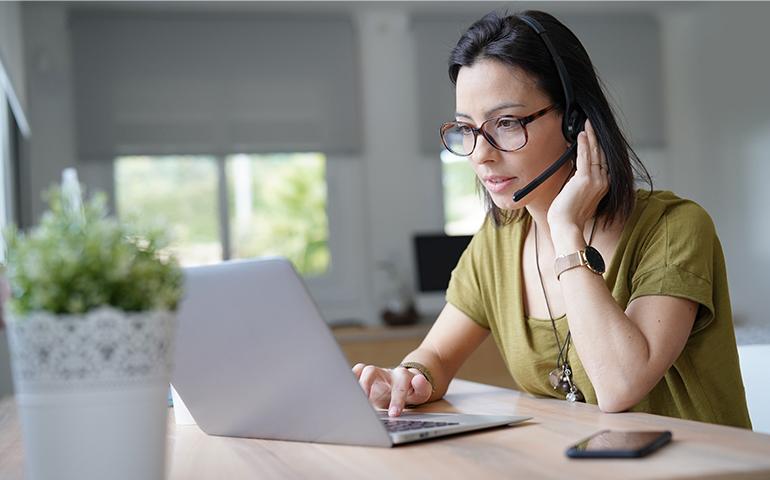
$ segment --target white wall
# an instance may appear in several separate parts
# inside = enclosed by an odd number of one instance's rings
[[[63,3],[24,3],[22,10],[22,22],[25,41],[25,65],[27,80],[29,118],[33,134],[31,141],[23,143],[22,184],[19,189],[21,196],[22,224],[36,223],[45,206],[41,193],[59,180],[62,169],[75,165],[73,98],[70,45],[66,13],[68,6]]]
[[[718,227],[727,256],[735,314],[749,322],[767,325],[762,309],[763,271],[770,261],[763,240],[770,231],[767,194],[761,183],[769,164],[763,149],[770,141],[770,125],[764,120],[769,104],[763,88],[770,83],[769,62],[751,61],[753,55],[762,60],[762,45],[770,44],[770,35],[763,25],[770,17],[766,5],[691,4],[675,7],[659,4],[590,4],[591,11],[622,10],[660,13],[664,74],[666,147],[638,152],[656,174],[656,184],[697,200],[710,211]],[[418,122],[414,32],[410,31],[411,4],[368,4],[352,3],[334,7],[351,10],[360,40],[358,48],[365,143],[360,157],[333,160],[348,163],[339,181],[357,182],[358,194],[344,214],[359,224],[349,251],[350,259],[360,265],[352,281],[358,302],[343,308],[330,302],[321,305],[329,319],[356,316],[375,324],[386,282],[379,264],[383,261],[394,261],[403,280],[411,285],[413,278],[410,238],[413,232],[441,229],[443,213],[439,159],[422,154],[415,128]],[[62,168],[74,163],[72,84],[64,4],[24,4],[27,79],[34,136],[28,147],[29,178],[22,189],[30,194],[26,202],[29,218],[37,218],[43,208],[38,192],[57,179]],[[493,7],[477,4],[422,3],[419,7],[420,15],[432,9],[443,12],[455,8],[482,14]],[[111,169],[79,166],[87,184],[103,187],[111,182]],[[553,3],[553,13],[581,13],[583,7]],[[270,8],[292,10],[298,7],[273,4]],[[394,139],[398,139],[399,150],[392,150]],[[537,4],[547,10],[550,4]]]
[[[366,232],[369,254],[361,275],[372,274],[367,280],[371,290],[369,320],[375,321],[387,287],[385,271],[379,266],[383,262],[393,262],[402,281],[411,287],[414,279],[411,252],[411,232],[443,230],[443,202],[441,192],[441,164],[439,158],[425,158],[419,149],[417,129],[417,90],[413,39],[408,14],[403,8],[386,6],[359,12],[356,18],[360,36],[360,57],[364,114],[364,192],[359,201],[364,202],[367,222],[361,229]]]
[[[770,344],[766,299],[770,291],[767,272],[770,267],[770,250],[767,246],[770,235],[770,196],[767,185],[770,174],[770,97],[766,92],[770,81],[770,62],[767,55],[770,33],[766,27],[770,14],[770,3],[740,4],[717,3],[705,6],[696,12],[674,13],[662,17],[665,32],[667,85],[667,95],[670,161],[668,168],[671,177],[664,183],[700,203],[709,211],[717,227],[726,255],[732,303],[737,323],[749,326]],[[742,338],[745,342],[762,340],[757,338]]]

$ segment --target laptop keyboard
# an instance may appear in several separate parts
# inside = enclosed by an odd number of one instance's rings
[[[409,420],[403,420],[381,419],[388,432],[400,432],[421,429],[458,425],[458,422],[439,422],[431,421]]]

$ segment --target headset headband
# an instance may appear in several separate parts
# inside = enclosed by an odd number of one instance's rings
[[[572,86],[570,78],[566,68],[560,56],[556,51],[548,36],[545,28],[535,19],[526,15],[517,15],[517,18],[529,25],[540,37],[543,41],[553,60],[557,70],[563,89],[565,97],[565,124],[570,131],[569,136],[576,135],[578,130],[580,129],[580,125],[573,125],[573,110],[574,98]]]

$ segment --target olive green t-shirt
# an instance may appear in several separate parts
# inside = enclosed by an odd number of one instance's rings
[[[647,295],[666,295],[691,299],[699,304],[697,316],[684,350],[649,394],[630,410],[721,424],[751,428],[739,366],[723,252],[711,218],[698,204],[663,191],[648,192],[639,190],[632,214],[626,222],[614,257],[608,263],[604,279],[616,302],[624,309],[633,299]],[[527,318],[524,313],[521,259],[524,241],[532,219],[526,214],[521,220],[499,227],[488,217],[463,254],[452,274],[445,299],[483,327],[489,329],[514,380],[520,388],[529,393],[563,399],[564,395],[553,389],[548,380],[548,373],[556,367],[557,349],[550,319]],[[597,404],[596,395],[574,347],[569,350],[568,358],[573,371],[573,379],[589,403]],[[566,315],[555,320],[560,338],[564,339],[569,327]]]

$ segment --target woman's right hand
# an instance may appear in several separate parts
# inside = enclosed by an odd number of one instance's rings
[[[389,416],[399,416],[407,404],[416,405],[428,402],[432,393],[432,387],[426,378],[418,370],[399,367],[392,369],[386,369],[360,363],[355,365],[352,369],[371,404],[378,408],[388,408]]]

